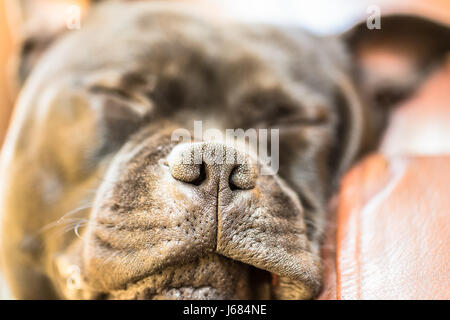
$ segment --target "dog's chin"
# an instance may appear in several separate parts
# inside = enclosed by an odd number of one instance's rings
[[[140,278],[136,278],[126,283],[119,288],[107,290],[98,290],[90,285],[88,279],[81,274],[78,282],[79,286],[74,286],[70,277],[69,272],[73,271],[74,264],[68,265],[70,259],[74,263],[73,256],[60,256],[56,265],[59,272],[60,287],[62,295],[69,299],[97,299],[120,300],[229,300],[254,299],[258,300],[279,299],[309,299],[313,297],[317,289],[303,281],[289,279],[238,261],[233,260],[216,253],[206,253],[203,257],[195,258],[191,261],[177,264],[163,269]]]
[[[233,299],[271,299],[271,286],[272,278],[270,273],[216,254],[209,254],[205,257],[196,259],[179,267],[170,267],[135,282],[127,284],[125,289],[112,291],[104,295],[103,298],[108,299],[142,299],[165,300],[173,299],[180,300],[201,300],[205,299],[210,300]]]
[[[167,290],[161,294],[146,296],[145,294],[137,297],[141,299],[166,300],[180,300],[178,299],[187,300],[203,300],[201,299],[216,300],[227,299],[227,296],[219,289],[208,286],[197,288],[187,286],[187,287],[172,288]]]

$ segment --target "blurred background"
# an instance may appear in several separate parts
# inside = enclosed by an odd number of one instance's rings
[[[227,15],[246,22],[261,22],[299,26],[318,34],[333,34],[341,32],[369,16],[368,8],[373,5],[379,6],[382,15],[392,12],[410,12],[428,16],[443,22],[450,23],[450,0],[444,0],[317,0],[313,1],[307,0],[167,0],[167,1],[190,2],[194,6],[207,8],[213,12]],[[67,18],[67,8],[72,5],[78,5],[83,13],[87,11],[90,4],[90,0],[0,0],[0,145],[2,144],[18,89],[12,78],[15,66],[14,57],[17,51],[26,28],[52,27],[59,24]],[[52,11],[51,20],[39,21],[39,13],[44,10]],[[32,3],[33,9],[24,14],[20,8],[20,3]],[[37,20],[30,24],[28,20]],[[44,14],[48,17],[48,13]]]
[[[228,15],[239,20],[250,22],[261,22],[299,26],[318,34],[334,34],[342,32],[351,27],[355,23],[365,19],[373,12],[368,12],[368,8],[373,5],[377,5],[380,9],[382,15],[393,12],[408,12],[415,13],[432,18],[450,25],[450,0],[313,0],[174,0],[172,1],[190,2],[194,6],[199,6],[217,13]],[[62,19],[66,19],[67,7],[74,4],[80,6],[82,12],[86,12],[90,4],[89,0],[27,0],[34,5],[34,9],[24,14],[20,8],[20,0],[0,0],[0,145],[2,145],[13,108],[19,89],[13,78],[15,63],[15,57],[19,49],[20,43],[27,28],[39,28],[46,24],[52,25],[53,21],[39,21],[39,12],[43,10],[51,10],[56,24]],[[0,278],[0,298],[9,298],[7,290]],[[433,143],[434,136],[427,136],[423,143]],[[448,71],[446,81],[439,81],[441,88],[443,83],[450,84]],[[30,20],[36,20],[33,24],[25,23]],[[446,97],[441,95],[441,99],[448,99],[448,93]],[[403,118],[400,122],[408,121]]]

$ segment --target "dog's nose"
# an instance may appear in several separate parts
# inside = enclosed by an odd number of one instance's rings
[[[247,154],[238,150],[234,147],[222,143],[214,142],[201,142],[176,145],[168,157],[168,163],[171,175],[177,180],[196,185],[200,185],[209,179],[220,180],[221,186],[225,181],[231,190],[248,190],[254,188],[257,175],[257,167]]]

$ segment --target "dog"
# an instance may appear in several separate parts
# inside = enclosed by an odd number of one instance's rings
[[[1,248],[3,271],[14,297],[21,299],[312,299],[319,293],[321,286],[320,244],[327,215],[327,203],[336,190],[340,176],[357,160],[376,146],[387,123],[390,108],[415,91],[427,73],[444,59],[450,48],[450,27],[417,17],[393,15],[381,18],[381,30],[369,30],[364,22],[343,34],[330,37],[317,36],[296,28],[241,23],[211,18],[187,5],[149,2],[107,2],[93,5],[80,30],[60,33],[54,39],[42,34],[24,42],[20,57],[19,77],[24,83],[2,153],[0,201],[2,210]],[[273,171],[250,149],[207,139],[181,141],[173,138],[174,131],[193,132],[196,121],[222,132],[228,129],[276,129],[277,137],[267,137],[269,146],[279,146],[279,164]],[[373,67],[373,53],[384,52],[383,67]],[[218,150],[243,160],[228,162]],[[182,162],[194,154],[200,157],[200,162]],[[43,55],[36,59],[38,49]]]

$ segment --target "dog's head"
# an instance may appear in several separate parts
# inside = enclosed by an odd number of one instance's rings
[[[300,31],[264,26],[245,26],[225,21],[213,22],[204,15],[191,12],[189,7],[146,2],[101,4],[91,12],[79,30],[68,32],[47,51],[33,70],[23,90],[3,156],[3,171],[6,181],[2,194],[5,211],[3,237],[6,271],[16,295],[26,296],[24,280],[44,287],[58,296],[75,298],[311,298],[320,289],[319,241],[325,215],[326,202],[337,179],[361,153],[375,146],[386,116],[386,106],[415,87],[426,69],[441,58],[449,48],[449,28],[417,18],[387,17],[381,30],[370,31],[361,26],[346,34],[332,39],[316,37]],[[203,128],[216,129],[215,133],[240,128],[250,136],[254,129],[260,141],[257,150],[195,135],[194,121],[201,121]],[[370,53],[385,45],[392,56],[408,62],[395,72],[370,69]],[[29,74],[32,64],[28,58],[33,49],[22,50],[21,75]],[[195,138],[191,141],[174,139],[174,133],[181,129]],[[265,144],[272,151],[270,164],[260,156]],[[411,27],[415,37],[408,36]],[[69,226],[69,232],[60,232]]]

